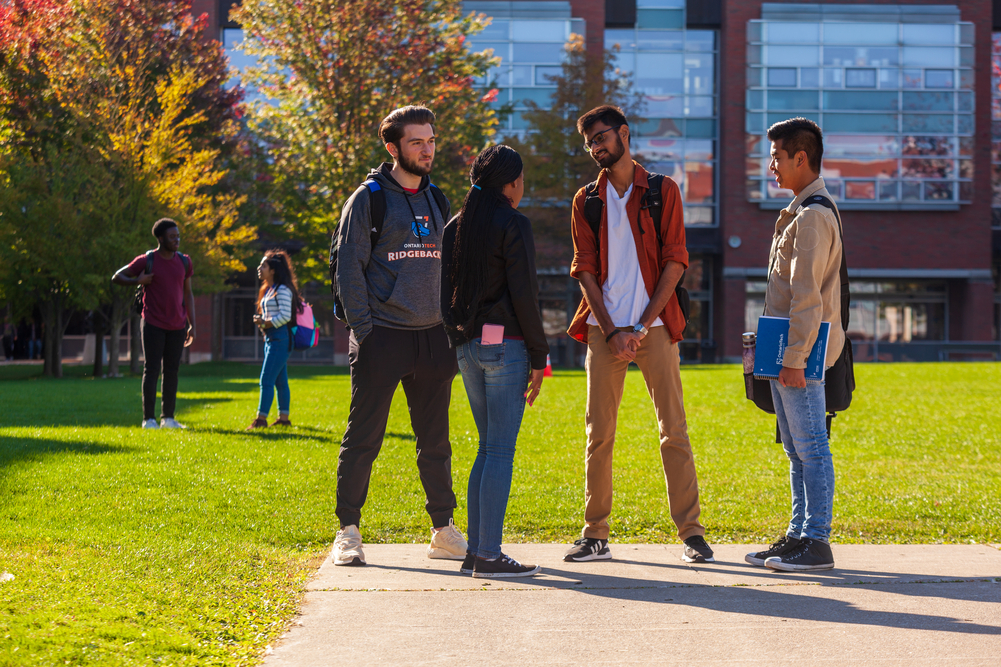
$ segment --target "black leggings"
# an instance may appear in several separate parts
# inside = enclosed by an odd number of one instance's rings
[[[144,368],[142,382],[142,392],[144,420],[154,419],[157,382],[163,368],[161,419],[174,417],[179,367],[187,333],[186,329],[168,330],[157,327],[142,319],[141,324],[142,343],[144,356]]]

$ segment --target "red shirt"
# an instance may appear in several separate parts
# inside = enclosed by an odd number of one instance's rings
[[[184,300],[184,280],[193,274],[193,265],[189,262],[189,267],[186,272],[183,261],[177,253],[169,260],[164,258],[159,252],[155,252],[152,264],[151,271],[154,277],[152,282],[146,286],[142,316],[149,324],[167,330],[187,329],[187,315]],[[128,266],[128,274],[132,277],[139,277],[145,271],[146,257],[145,253],[136,257]]]

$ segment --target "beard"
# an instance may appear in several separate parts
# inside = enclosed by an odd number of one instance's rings
[[[398,154],[398,159],[400,167],[405,171],[415,176],[422,177],[429,175],[432,170],[434,157],[432,156],[431,160],[426,167],[422,166],[419,162],[411,161],[401,150]]]
[[[601,147],[605,152],[599,157],[594,158],[598,165],[602,168],[609,168],[619,161],[625,153],[625,149],[620,136],[614,132],[615,145],[607,148]]]

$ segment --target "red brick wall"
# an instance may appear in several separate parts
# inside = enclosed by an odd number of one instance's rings
[[[955,211],[843,211],[847,258],[851,268],[917,269],[990,269],[991,263],[990,203],[991,199],[990,162],[991,129],[990,108],[990,64],[992,3],[987,0],[957,0],[962,20],[976,23],[976,132],[974,202]],[[765,267],[777,211],[762,210],[746,198],[745,161],[746,21],[761,18],[760,3],[743,0],[724,0],[720,62],[721,145],[727,150],[720,162],[721,238],[740,236],[741,246],[735,250],[724,243],[724,267]],[[723,295],[725,303],[723,355],[736,356],[741,352],[737,320],[743,325],[744,300],[729,280]],[[991,337],[991,309],[983,306],[984,318],[954,306],[950,307],[955,339],[986,340]],[[896,2],[840,0],[845,4],[900,4]],[[979,305],[982,288],[972,287],[966,290]],[[938,0],[909,0],[908,4],[943,4]]]
[[[599,56],[602,52],[604,47],[605,0],[570,0],[572,17],[583,18],[586,22],[586,43],[588,51]]]

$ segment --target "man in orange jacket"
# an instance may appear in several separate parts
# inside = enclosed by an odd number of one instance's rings
[[[646,202],[650,173],[632,160],[629,148],[630,127],[621,109],[606,104],[587,112],[576,125],[592,158],[602,167],[595,189],[601,211],[597,237],[586,214],[586,208],[595,217],[595,194],[582,187],[573,200],[572,231],[575,252],[570,274],[580,281],[584,297],[567,333],[587,345],[588,394],[585,419],[587,438],[585,461],[585,521],[582,535],[566,553],[564,561],[606,560],[612,558],[607,543],[612,502],[612,457],[618,410],[630,361],[638,364],[654,404],[659,426],[661,456],[665,474],[671,515],[685,544],[683,559],[688,562],[713,562],[713,552],[704,539],[705,529],[699,521],[700,509],[697,475],[687,429],[680,376],[679,344],[686,322],[674,291],[688,265],[680,188],[669,178],[661,179],[661,220],[653,221]]]

